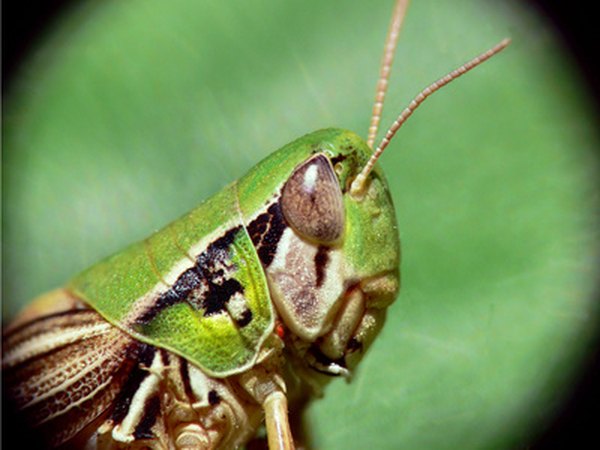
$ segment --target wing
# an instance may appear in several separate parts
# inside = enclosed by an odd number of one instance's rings
[[[3,337],[3,395],[20,414],[20,418],[39,440],[51,446],[57,446],[69,440],[90,424],[107,412],[122,389],[132,368],[138,359],[134,357],[141,345],[102,318],[98,313],[72,301],[72,307],[65,309],[37,314],[8,329]],[[64,304],[69,295],[63,290],[50,294],[59,304]]]

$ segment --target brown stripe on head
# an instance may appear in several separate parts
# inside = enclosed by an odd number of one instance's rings
[[[283,234],[275,257],[271,265],[266,270],[275,306],[288,328],[304,340],[311,342],[316,338],[326,332],[336,312],[346,283],[344,279],[341,249],[315,244],[299,237],[292,228],[288,228]]]

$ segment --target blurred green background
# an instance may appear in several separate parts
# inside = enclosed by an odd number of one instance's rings
[[[308,419],[315,449],[505,449],[526,444],[568,394],[599,327],[594,292],[598,270],[598,137],[595,118],[573,63],[552,32],[533,13],[510,2],[421,0],[412,3],[401,35],[383,122],[386,126],[422,87],[508,35],[514,40],[509,50],[438,93],[411,118],[382,159],[396,205],[403,246],[402,293],[389,312],[386,327],[359,369],[352,384],[335,381],[310,409]],[[5,102],[3,170],[3,314],[10,317],[33,296],[60,285],[86,266],[165,225],[240,175],[273,150],[303,134],[322,127],[339,126],[366,135],[381,52],[393,2],[217,0],[203,1],[85,1],[61,19],[20,72]]]

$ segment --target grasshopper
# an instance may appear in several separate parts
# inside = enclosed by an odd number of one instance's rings
[[[400,243],[394,208],[383,172],[375,163],[401,126],[429,95],[508,46],[507,39],[422,90],[391,126],[379,145],[373,151],[397,40],[408,1],[397,0],[388,33],[367,141],[350,131],[330,128],[307,134],[270,155],[243,176],[164,229],[89,268],[61,288],[38,298],[15,319],[4,335],[3,373],[6,391],[31,429],[50,447],[189,449],[238,448],[253,439],[264,422],[270,450],[295,448],[288,410],[298,410],[306,397],[318,394],[332,377],[349,377],[384,323],[386,310],[399,292]]]

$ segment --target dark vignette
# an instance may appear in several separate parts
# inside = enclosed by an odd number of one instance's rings
[[[533,450],[546,450],[572,448],[579,443],[585,443],[586,448],[600,445],[600,433],[596,431],[597,419],[600,415],[600,345],[600,339],[598,335],[590,349],[590,353],[580,378],[574,387],[568,399],[551,420],[549,427],[531,442],[524,444],[518,448]],[[28,2],[4,2],[2,9],[2,94],[6,93],[24,61],[51,29],[59,17],[83,2],[72,0],[36,0]],[[567,47],[575,57],[593,98],[597,116],[600,111],[598,107],[600,98],[600,65],[596,60],[600,52],[600,42],[597,38],[596,16],[587,3],[580,0],[566,2],[559,0],[513,0],[525,4],[535,9],[558,29]],[[5,396],[2,396],[2,428],[11,430],[10,436],[20,436],[18,446],[24,448],[39,448],[39,443],[19,422]],[[6,441],[6,433],[1,433],[5,448],[12,448],[14,443]]]

